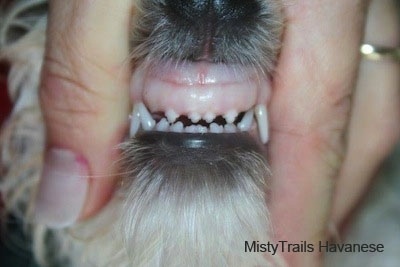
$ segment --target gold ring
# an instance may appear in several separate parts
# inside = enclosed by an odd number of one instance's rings
[[[365,59],[372,60],[376,60],[374,61],[388,59],[393,61],[400,62],[400,48],[398,47],[392,47],[376,46],[369,44],[362,44],[360,48],[360,51],[362,55]]]

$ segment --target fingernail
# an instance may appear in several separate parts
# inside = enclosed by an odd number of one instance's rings
[[[85,202],[88,185],[88,166],[85,160],[69,150],[63,149],[50,149],[47,153],[36,201],[35,216],[36,221],[54,228],[61,228],[69,226],[76,222],[79,216]]]

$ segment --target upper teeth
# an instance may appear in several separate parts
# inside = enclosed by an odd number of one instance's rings
[[[199,114],[194,112],[189,114],[188,117],[193,124],[185,127],[182,121],[175,121],[181,116],[171,109],[165,112],[166,117],[161,119],[158,123],[153,119],[151,114],[143,103],[136,103],[133,108],[130,118],[131,122],[130,129],[130,135],[131,137],[135,136],[141,126],[144,131],[152,131],[150,130],[163,131],[183,132],[192,133],[231,133],[249,131],[253,124],[254,117],[255,117],[258,125],[258,131],[260,139],[263,143],[267,143],[268,139],[268,123],[267,110],[265,105],[258,105],[253,109],[248,110],[243,116],[240,122],[234,124],[238,116],[238,112],[233,110],[230,111],[223,115],[226,122],[224,126],[219,124],[214,121],[217,116],[211,112],[208,112],[202,116]],[[201,121],[209,123],[209,128],[203,125],[197,125],[197,123]]]
[[[269,139],[269,130],[268,132],[269,127],[267,110],[265,105],[257,105],[254,110],[255,112],[255,114],[258,124],[259,135],[261,140],[263,143],[267,143]]]
[[[210,123],[215,119],[216,115],[211,112],[207,112],[204,116],[204,120],[208,123]]]
[[[201,115],[199,113],[193,112],[191,113],[190,113],[188,117],[190,118],[193,123],[196,123],[200,121],[201,117]]]
[[[230,111],[223,116],[225,119],[227,123],[233,123],[238,115],[238,112],[234,110],[232,110]]]
[[[247,111],[241,121],[241,122],[238,123],[238,127],[240,131],[248,131],[250,128],[253,122],[254,111],[252,110],[248,110],[250,111]]]
[[[155,120],[152,117],[150,113],[144,105],[143,103],[139,103],[138,108],[138,110],[140,114],[140,120],[142,124],[143,129],[146,131],[152,130],[156,124]]]
[[[165,114],[169,122],[171,123],[175,122],[175,121],[179,116],[174,110],[170,109],[168,110],[167,110]]]

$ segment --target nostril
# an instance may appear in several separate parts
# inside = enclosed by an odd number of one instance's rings
[[[165,6],[168,12],[175,20],[180,19],[193,22],[200,23],[199,18],[203,21],[209,21],[218,22],[246,21],[257,15],[260,9],[259,3],[255,0],[249,0],[245,1],[241,0],[165,0]]]

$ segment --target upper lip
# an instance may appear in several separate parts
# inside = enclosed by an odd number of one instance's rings
[[[182,63],[160,62],[160,64],[148,66],[144,64],[136,69],[132,77],[131,88],[131,97],[134,103],[143,102],[150,112],[166,112],[172,108],[178,115],[188,115],[194,112],[203,115],[210,112],[219,116],[231,111],[243,112],[259,104],[267,104],[270,92],[270,87],[269,80],[264,74],[260,74],[253,68],[236,65],[215,64],[206,62],[190,62]]]

